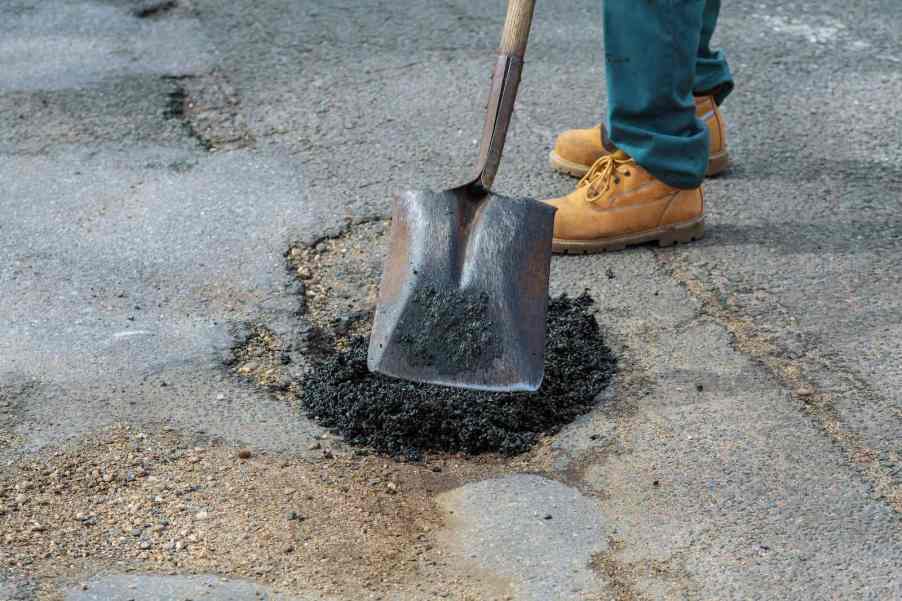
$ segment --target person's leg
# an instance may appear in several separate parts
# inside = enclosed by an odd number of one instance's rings
[[[707,126],[697,118],[693,93],[706,4],[705,0],[604,0],[604,25],[608,98],[608,133],[610,141],[655,177],[674,188],[691,189],[698,187],[703,180],[708,162],[709,143]]]
[[[706,0],[704,10],[701,34],[696,63],[696,73],[693,88],[694,93],[699,96],[706,95],[713,95],[719,106],[733,89],[734,85],[730,70],[723,52],[719,50],[711,50],[711,40],[715,30],[720,12],[721,0]]]
[[[701,185],[709,160],[709,129],[699,113],[700,109],[693,94],[706,0],[605,0],[605,38],[609,105],[606,150],[587,171],[572,194],[544,201],[556,208],[553,244],[554,252],[577,253],[609,251],[653,241],[664,246],[696,240],[704,235],[704,198]],[[716,114],[713,99],[705,96],[706,102]]]

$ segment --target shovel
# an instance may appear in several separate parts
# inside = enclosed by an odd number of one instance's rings
[[[488,108],[475,178],[459,187],[444,191],[406,191],[395,197],[390,238],[368,352],[368,369],[393,377],[420,382],[491,391],[535,391],[541,386],[544,370],[544,343],[554,208],[531,199],[513,199],[493,193],[490,189],[497,172],[516,96],[534,8],[534,0],[509,0],[507,17],[490,90]]]

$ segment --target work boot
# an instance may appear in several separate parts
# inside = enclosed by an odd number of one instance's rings
[[[552,169],[572,176],[583,177],[594,163],[604,155],[617,149],[608,139],[603,124],[590,129],[571,129],[559,135],[549,158]],[[696,96],[695,100],[697,116],[707,124],[709,131],[709,142],[710,154],[706,175],[711,176],[721,173],[729,167],[729,159],[726,143],[726,128],[724,118],[715,101],[713,96]]]
[[[553,252],[567,254],[579,254],[617,250],[636,244],[655,241],[661,246],[701,239],[704,233],[704,201],[701,187],[686,190],[674,188],[657,179],[637,164],[623,151],[617,150],[598,159],[579,182],[575,191],[565,197],[542,201],[557,208],[554,225]]]

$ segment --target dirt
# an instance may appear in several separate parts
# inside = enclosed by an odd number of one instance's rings
[[[373,456],[361,456],[334,448],[320,461],[265,454],[180,436],[172,432],[151,432],[119,426],[65,449],[56,450],[7,470],[0,477],[0,556],[5,567],[39,583],[38,599],[59,599],[56,580],[69,581],[100,571],[222,574],[264,583],[288,593],[301,594],[312,589],[324,594],[362,598],[389,591],[417,590],[427,580],[430,590],[415,598],[436,599],[448,594],[457,599],[482,600],[483,582],[448,562],[434,539],[444,520],[432,496],[471,480],[490,477],[501,469],[491,457],[479,461],[448,457],[428,465],[400,464]]]
[[[472,293],[465,291],[438,291],[432,288],[418,289],[397,326],[394,335],[410,366],[435,368],[438,374],[452,376],[463,371],[471,371],[481,365],[487,365],[501,355],[500,342],[495,321],[491,320],[489,296],[485,293]],[[454,336],[431,336],[423,333],[450,333]]]
[[[242,341],[233,348],[228,363],[238,375],[251,379],[280,398],[291,398],[297,394],[296,384],[285,371],[284,367],[291,361],[290,356],[286,351],[284,343],[266,327],[258,324],[240,324],[241,332],[236,330],[232,333]]]
[[[396,457],[418,460],[431,452],[476,454],[490,452],[513,455],[526,451],[544,435],[552,434],[594,406],[596,397],[610,382],[616,362],[600,334],[598,325],[590,310],[593,300],[584,294],[578,298],[560,297],[550,301],[548,312],[545,381],[537,393],[490,393],[411,383],[370,373],[366,365],[368,341],[366,335],[320,340],[320,349],[312,358],[312,370],[300,386],[300,406],[311,418],[342,436],[349,444],[362,445]]]

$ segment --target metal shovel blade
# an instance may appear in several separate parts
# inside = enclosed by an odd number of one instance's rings
[[[368,360],[369,370],[413,381],[492,391],[536,391],[543,380],[545,326],[554,208],[531,199],[513,199],[494,194],[474,183],[443,192],[411,191],[400,194],[395,201],[390,240],[370,342]]]

